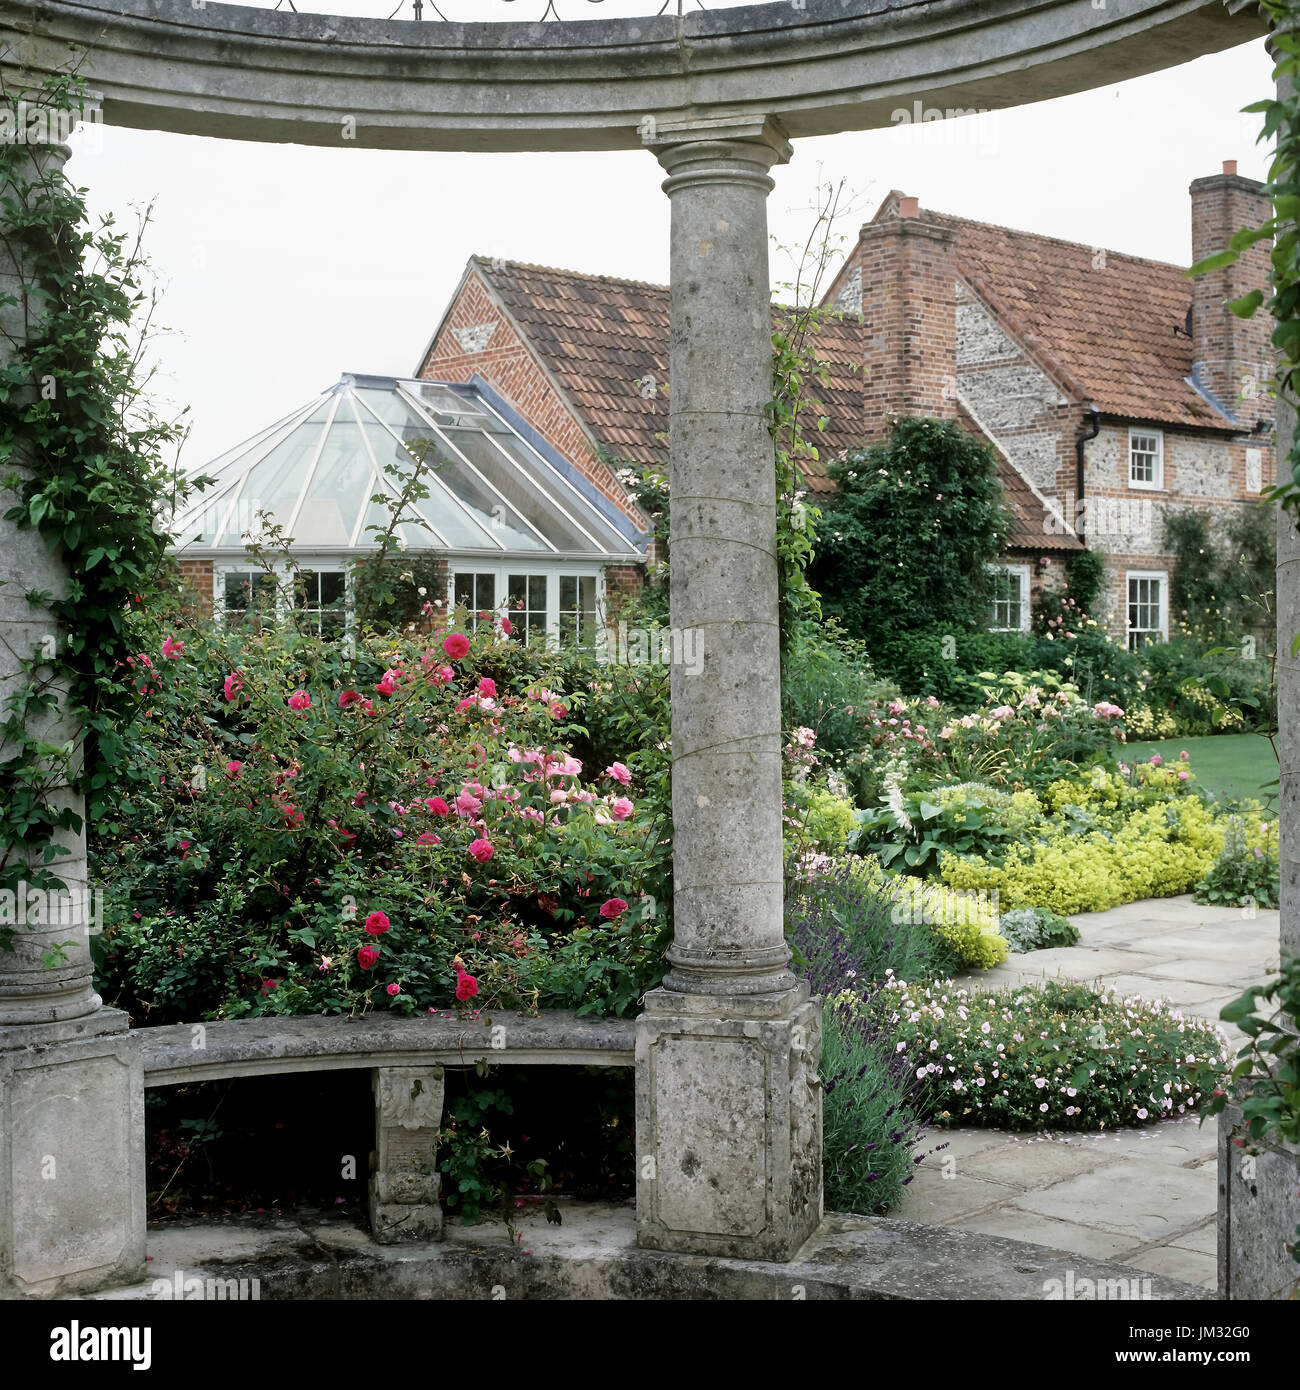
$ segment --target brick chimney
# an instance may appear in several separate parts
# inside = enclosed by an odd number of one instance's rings
[[[1263,312],[1242,320],[1231,313],[1227,304],[1257,287],[1267,292],[1271,244],[1263,240],[1250,248],[1234,263],[1193,280],[1192,331],[1196,380],[1219,401],[1222,408],[1248,427],[1273,411],[1265,388],[1272,374],[1274,355],[1270,342],[1271,320]],[[1193,262],[1226,248],[1233,234],[1242,227],[1256,227],[1271,215],[1271,206],[1260,182],[1238,175],[1236,161],[1224,161],[1222,173],[1197,179],[1190,184]]]
[[[854,253],[861,278],[861,309],[863,328],[863,394],[865,434],[871,440],[888,433],[891,416],[955,417],[956,355],[954,232],[928,219],[915,198],[892,195],[874,221],[863,227]]]

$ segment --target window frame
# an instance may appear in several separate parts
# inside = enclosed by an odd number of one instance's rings
[[[1164,491],[1165,457],[1164,453],[1165,435],[1162,429],[1132,425],[1128,427],[1127,470],[1128,487],[1132,489],[1148,491]],[[1152,481],[1134,479],[1134,436],[1153,438],[1156,444]]]
[[[1124,583],[1125,603],[1124,613],[1126,626],[1126,649],[1130,651],[1142,650],[1140,646],[1134,647],[1132,639],[1136,634],[1157,631],[1161,642],[1168,642],[1169,571],[1129,569],[1125,573]],[[1133,603],[1130,586],[1134,580],[1158,580],[1160,584],[1159,595],[1159,629],[1135,628],[1131,625],[1131,610]]]
[[[516,611],[509,607],[509,577],[511,573],[529,576],[545,576],[547,581],[546,614],[547,650],[558,650],[560,645],[560,580],[566,577],[595,580],[595,624],[594,645],[600,646],[600,632],[604,625],[606,589],[604,563],[530,559],[516,554],[508,561],[448,558],[446,598],[449,612],[455,608],[456,574],[493,574],[497,601],[492,609],[498,620],[502,616],[510,616]],[[471,627],[478,621],[471,617]]]
[[[990,610],[988,631],[1000,633],[1026,633],[1030,630],[1032,602],[1030,586],[1031,576],[1031,568],[1028,562],[1007,562],[991,564],[987,567],[991,575],[1014,574],[1021,580],[1022,591],[1019,603],[1020,611],[1018,626],[996,627],[991,624],[995,613]],[[994,598],[991,608],[996,609],[998,600]]]
[[[277,588],[276,623],[292,622],[296,613],[307,612],[321,613],[319,608],[300,609],[286,601],[285,589],[290,585],[295,572],[319,574],[342,574],[344,581],[344,622],[342,632],[336,635],[341,638],[354,631],[354,592],[352,566],[347,559],[325,558],[317,561],[308,556],[299,560],[296,556],[293,564],[279,560],[270,566],[270,572],[274,574]],[[213,567],[213,618],[220,627],[227,628],[230,611],[226,606],[226,577],[231,574],[259,575],[267,573],[267,567],[244,560],[215,560]]]

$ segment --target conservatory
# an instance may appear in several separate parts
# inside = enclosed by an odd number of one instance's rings
[[[210,583],[212,615],[229,622],[264,598],[290,591],[286,571],[295,567],[295,618],[325,634],[344,631],[350,618],[352,562],[373,552],[399,506],[403,489],[418,469],[424,495],[408,501],[394,530],[396,544],[413,557],[435,558],[430,601],[466,606],[471,624],[507,612],[523,642],[590,640],[603,617],[606,566],[644,565],[646,539],[629,517],[480,380],[465,384],[347,374],[329,390],[200,470],[217,480],[175,520],[173,546],[190,589],[204,600]],[[249,546],[273,553],[276,535],[293,562],[256,557]]]

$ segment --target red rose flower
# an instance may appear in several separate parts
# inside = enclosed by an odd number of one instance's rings
[[[620,898],[611,898],[600,907],[600,915],[607,920],[615,920],[628,910],[628,903]]]
[[[447,803],[442,797],[434,797],[426,799],[426,804],[430,813],[438,816],[445,817],[450,814],[450,809]]]
[[[459,970],[457,977],[456,996],[457,1000],[463,1002],[477,995],[478,991],[477,978]]]
[[[369,970],[373,968],[378,960],[379,954],[377,949],[367,944],[358,949],[357,956],[358,963],[363,970]]]
[[[452,660],[460,660],[468,654],[470,647],[468,640],[461,634],[454,633],[446,637],[443,643],[443,649]]]
[[[340,708],[347,708],[350,706],[361,702],[363,698],[360,693],[352,689],[348,689],[341,693],[338,700],[338,704]]]
[[[375,936],[381,935],[390,929],[390,923],[384,911],[376,911],[369,914],[365,920],[364,929],[368,934]]]

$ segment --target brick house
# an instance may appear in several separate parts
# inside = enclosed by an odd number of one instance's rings
[[[1136,645],[1168,635],[1171,558],[1164,543],[1164,520],[1175,508],[1201,508],[1220,532],[1233,512],[1254,502],[1274,477],[1267,319],[1236,319],[1225,303],[1267,280],[1269,247],[1258,243],[1234,265],[1190,281],[1180,267],[921,209],[917,200],[892,191],[860,233],[823,300],[840,312],[819,329],[816,347],[830,378],[817,392],[830,422],[819,442],[822,459],[803,468],[810,494],[827,494],[826,460],[887,435],[892,417],[910,414],[954,419],[992,444],[1011,521],[991,627],[1028,629],[1031,594],[1070,553],[1091,546],[1107,554],[1109,579],[1100,618],[1116,639]],[[605,554],[585,557],[599,608],[608,615],[615,595],[636,592],[646,571],[645,521],[618,478],[621,464],[667,466],[669,298],[664,286],[474,256],[416,365],[413,378],[491,402],[489,410],[560,468],[617,532],[624,554],[604,535]],[[1225,169],[1190,186],[1195,259],[1225,246],[1233,230],[1268,216],[1262,185]],[[499,602],[525,578],[513,561],[447,546],[447,598],[470,601],[488,592]],[[556,609],[556,582],[543,567],[538,579]],[[190,570],[190,582],[206,586],[209,574]]]
[[[1219,534],[1234,511],[1255,502],[1274,476],[1268,319],[1237,319],[1225,303],[1266,282],[1269,248],[1260,242],[1234,265],[1189,281],[1185,268],[925,210],[914,199],[893,191],[861,232],[825,297],[844,317],[821,330],[817,350],[830,368],[824,458],[886,435],[891,417],[910,413],[956,419],[994,445],[1012,522],[993,627],[1028,628],[1031,590],[1071,551],[1090,546],[1106,553],[1109,577],[1099,618],[1115,638],[1134,645],[1168,635],[1172,559],[1164,542],[1164,518],[1178,508],[1204,509]],[[666,287],[474,257],[417,365],[419,377],[490,383],[631,518],[641,521],[614,476],[617,461],[667,465],[668,297]],[[1190,187],[1194,259],[1223,248],[1234,230],[1270,215],[1261,186],[1225,164],[1222,174],[1196,180]],[[805,469],[810,492],[830,489],[822,468]]]
[[[1213,532],[1221,533],[1234,510],[1253,504],[1274,476],[1269,323],[1264,314],[1245,321],[1228,312],[1227,302],[1267,283],[1269,246],[1259,242],[1234,265],[1189,281],[1183,268],[922,210],[915,200],[891,192],[850,253],[829,295],[839,309],[862,320],[871,363],[883,376],[868,433],[884,411],[943,414],[941,396],[953,395],[958,414],[974,421],[1049,508],[1048,527],[1106,553],[1109,582],[1101,613],[1113,637],[1133,644],[1168,634],[1171,558],[1164,540],[1165,517],[1188,506],[1207,512]],[[1225,164],[1222,174],[1195,180],[1190,189],[1194,260],[1223,248],[1236,228],[1259,223],[1271,213],[1261,186]],[[1031,583],[1033,568],[1008,555],[1014,588]],[[862,284],[878,288],[866,299]]]

